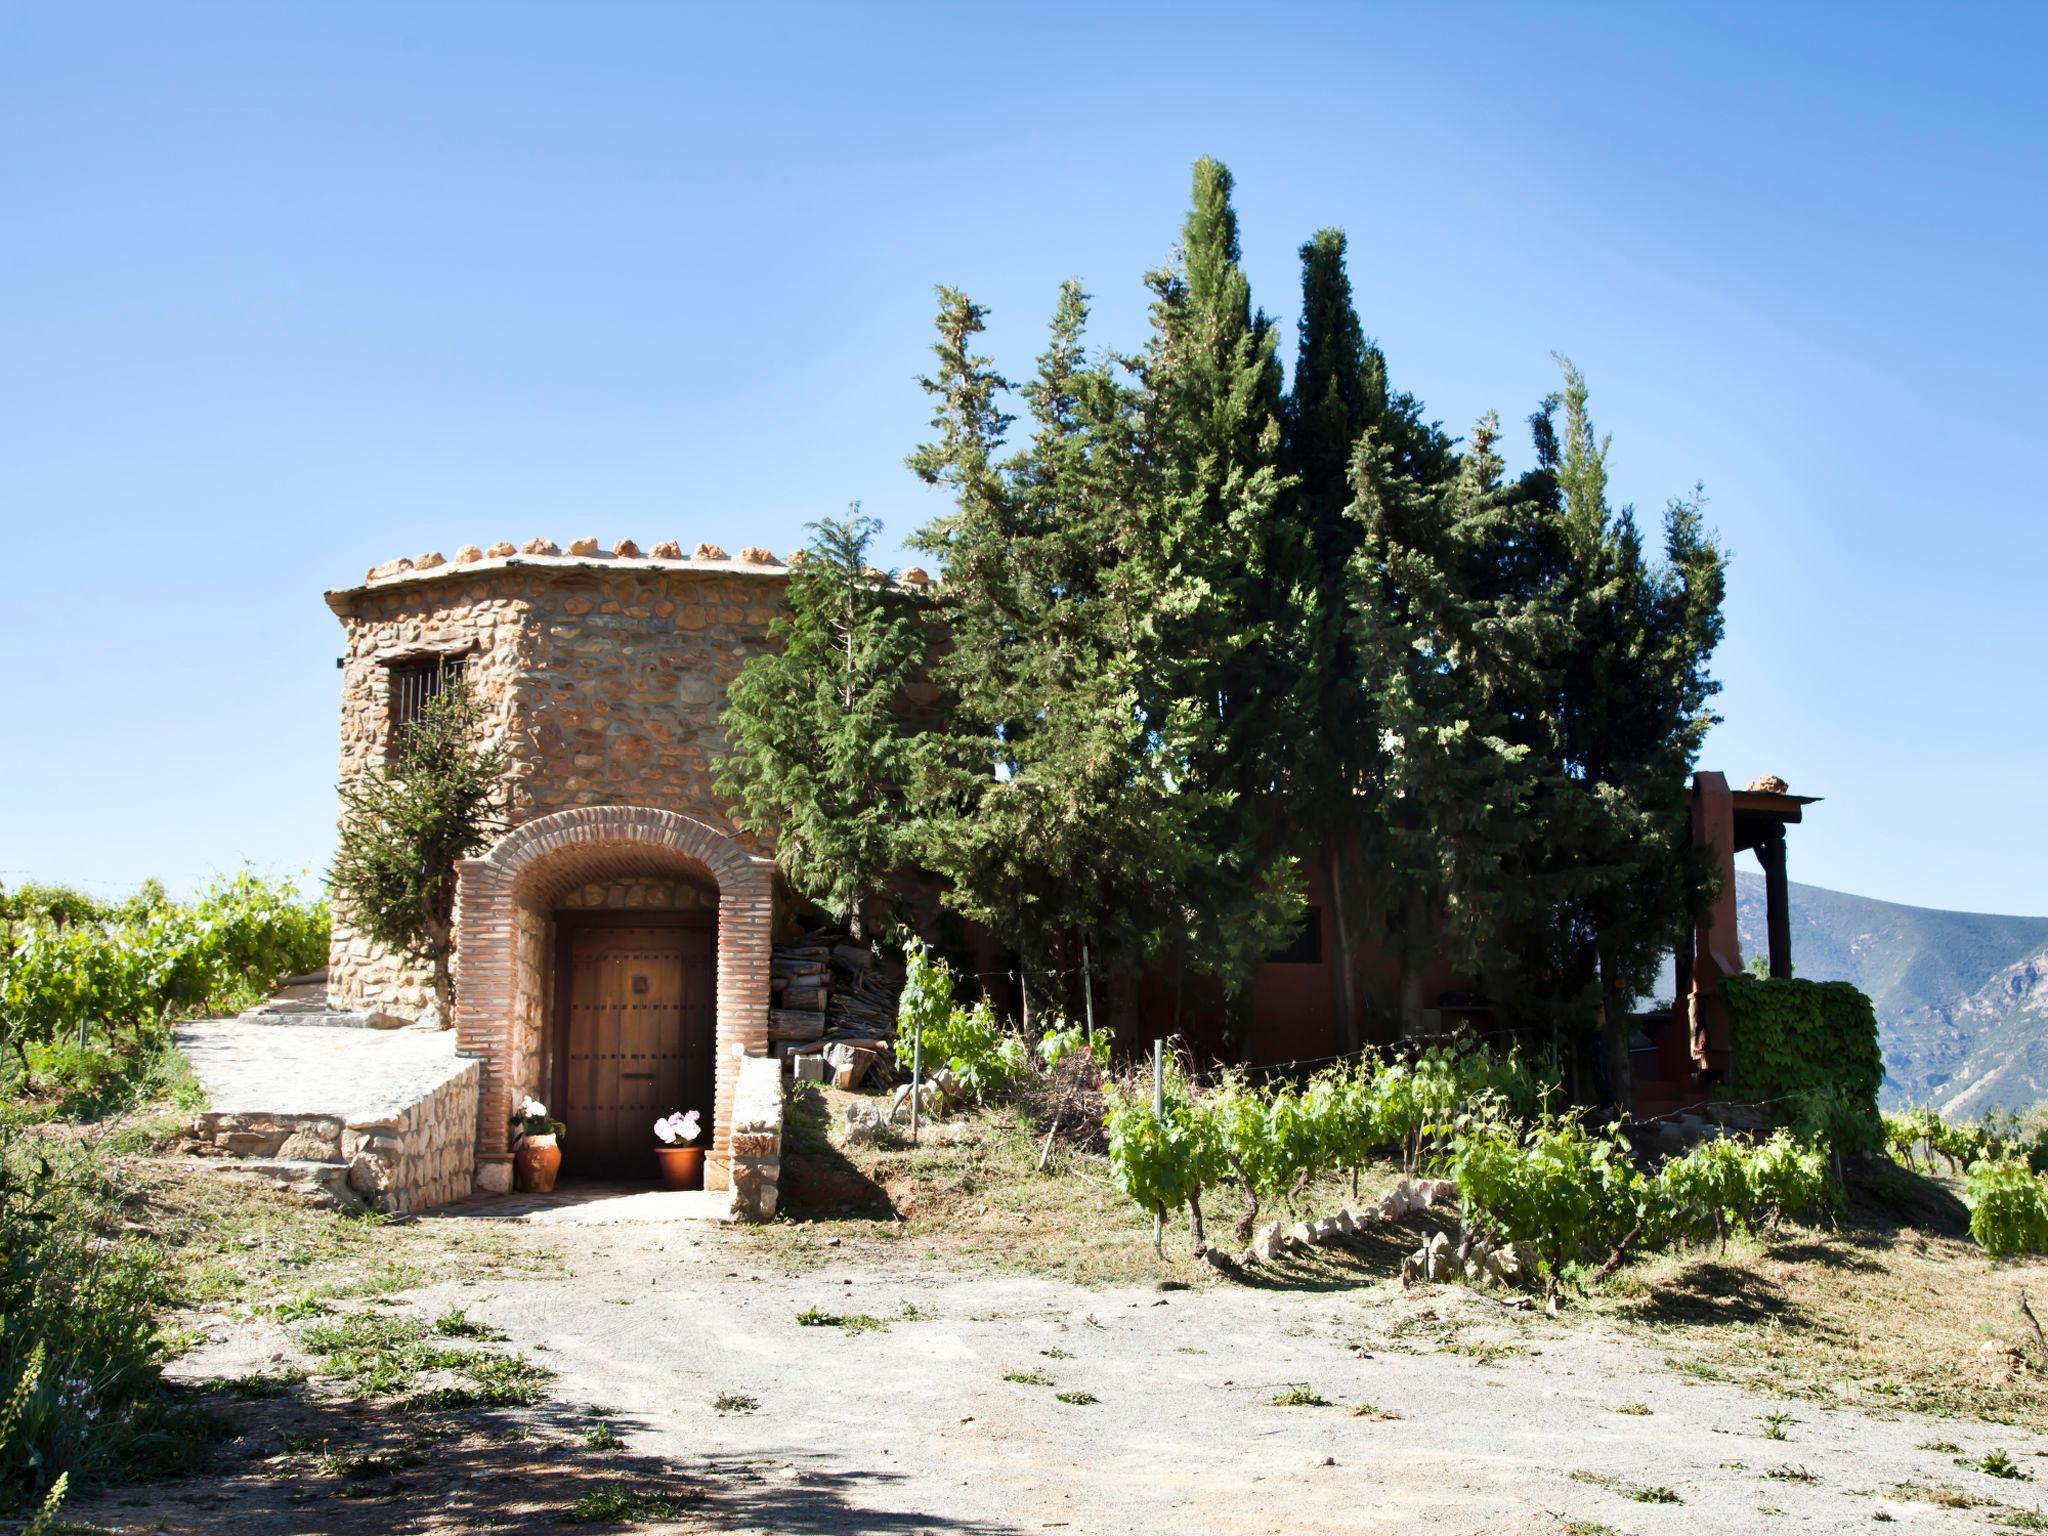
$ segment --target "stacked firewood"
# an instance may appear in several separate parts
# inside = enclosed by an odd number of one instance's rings
[[[894,1052],[896,1009],[902,981],[901,964],[877,955],[866,945],[833,930],[819,930],[777,943],[772,949],[769,1036],[773,1051],[784,1056],[823,1055],[834,1070],[828,1074],[843,1087],[854,1087],[873,1070],[887,1071]]]

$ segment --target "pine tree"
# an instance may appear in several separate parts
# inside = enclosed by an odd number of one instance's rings
[[[454,984],[451,967],[457,863],[487,847],[498,831],[505,753],[500,742],[480,743],[485,724],[480,704],[462,677],[451,674],[400,736],[391,762],[340,788],[344,819],[328,883],[359,934],[412,960],[430,963],[442,1020],[453,1020]]]
[[[770,627],[771,649],[751,658],[731,686],[723,724],[736,750],[719,764],[717,790],[735,803],[738,824],[775,838],[778,865],[796,890],[842,918],[853,938],[867,936],[870,905],[902,862],[910,782],[916,770],[917,736],[903,718],[904,687],[926,651],[923,632],[909,606],[919,600],[894,589],[892,575],[872,568],[868,556],[881,524],[860,514],[857,502],[848,518],[811,523],[812,542],[788,581],[789,614]]]

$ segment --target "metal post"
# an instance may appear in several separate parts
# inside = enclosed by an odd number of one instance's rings
[[[1083,947],[1084,1003],[1085,1009],[1087,1045],[1092,1055],[1095,1031],[1092,989],[1092,975],[1088,942],[1084,935]]]
[[[918,1144],[920,1105],[922,1092],[921,1055],[921,1016],[913,1022],[913,1072],[911,1108],[911,1139],[914,1145]]]
[[[1163,1122],[1163,1040],[1155,1037],[1153,1057],[1153,1105],[1156,1122]],[[1155,1212],[1155,1249],[1163,1243],[1163,1212]]]

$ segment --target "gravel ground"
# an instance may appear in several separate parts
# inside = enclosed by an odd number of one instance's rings
[[[2048,1503],[2030,1476],[2003,1480],[1957,1464],[2002,1449],[2028,1474],[2048,1471],[2048,1441],[2007,1428],[1767,1398],[1675,1370],[1667,1352],[1594,1318],[1552,1322],[1459,1287],[1092,1289],[1012,1272],[973,1272],[870,1247],[833,1249],[823,1266],[790,1270],[762,1237],[706,1223],[519,1229],[561,1255],[552,1271],[524,1279],[447,1283],[401,1299],[427,1316],[458,1305],[558,1372],[553,1402],[515,1416],[526,1427],[449,1437],[427,1463],[353,1501],[273,1464],[197,1485],[113,1495],[77,1513],[113,1524],[149,1509],[147,1530],[242,1533],[555,1528],[569,1499],[601,1472],[627,1485],[701,1490],[687,1515],[642,1528],[763,1533],[1485,1532],[1850,1531],[1888,1520],[1910,1530],[1988,1530]],[[234,1375],[289,1359],[288,1335],[273,1324],[213,1321],[214,1340],[180,1362],[183,1375]],[[575,1437],[602,1418],[627,1442],[604,1466]],[[876,1318],[880,1330],[798,1325],[811,1310]],[[316,1426],[339,1437],[362,1424],[361,1411],[329,1408]],[[1329,1405],[1275,1405],[1302,1385]],[[1948,1504],[1897,1495],[1901,1484],[1935,1490]]]

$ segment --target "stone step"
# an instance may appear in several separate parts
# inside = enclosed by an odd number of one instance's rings
[[[220,1160],[200,1159],[194,1161],[218,1182],[275,1188],[294,1196],[311,1206],[354,1212],[365,1208],[365,1202],[350,1185],[347,1164],[282,1158],[241,1158]]]
[[[332,1008],[323,1001],[277,999],[256,1006],[238,1016],[238,1022],[259,1025],[287,1025],[363,1029],[400,1029],[410,1027],[415,1021],[400,1015],[377,1011],[364,1011]]]

